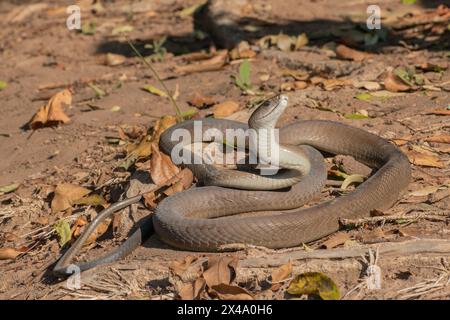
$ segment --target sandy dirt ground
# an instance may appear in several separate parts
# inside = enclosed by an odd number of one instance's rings
[[[382,30],[371,31],[364,27],[370,2],[361,0],[336,1],[232,1],[236,4],[226,6],[220,1],[211,1],[205,5],[198,0],[118,1],[80,1],[82,31],[68,30],[66,9],[73,1],[1,1],[0,6],[0,105],[0,251],[4,255],[0,261],[0,299],[176,299],[185,287],[201,275],[207,262],[217,258],[232,257],[238,260],[231,282],[256,299],[290,299],[286,290],[293,276],[306,272],[319,272],[333,279],[344,299],[446,299],[450,297],[449,241],[450,189],[450,99],[449,38],[450,14],[448,1],[418,1],[414,4],[404,4],[400,1],[376,1],[382,11]],[[181,251],[164,244],[154,235],[124,260],[82,273],[82,287],[74,291],[67,288],[67,282],[50,274],[53,265],[83,228],[81,221],[88,222],[103,208],[99,205],[72,204],[57,213],[52,208],[56,187],[65,183],[86,188],[112,204],[124,192],[129,196],[146,188],[136,181],[139,174],[149,175],[150,156],[142,156],[126,168],[119,167],[137,144],[156,131],[154,127],[162,116],[175,116],[175,110],[168,98],[142,89],[145,85],[163,89],[152,72],[132,50],[126,39],[131,40],[142,54],[147,57],[176,98],[183,112],[196,111],[195,118],[211,116],[218,108],[213,105],[231,100],[240,106],[232,111],[229,102],[222,110],[227,118],[246,121],[260,98],[284,91],[291,103],[279,122],[279,127],[303,119],[327,119],[352,125],[376,134],[398,145],[411,159],[412,181],[393,208],[379,212],[356,225],[343,226],[337,233],[290,251],[279,251],[247,247],[240,251],[221,253],[196,253]],[[96,257],[121,243],[136,222],[153,212],[155,205],[149,201],[116,215],[108,229],[84,249],[79,260]],[[68,88],[73,102],[62,107],[70,122],[30,129],[29,120],[54,96]],[[350,158],[338,168],[331,166],[340,159],[328,155],[330,179],[338,179],[332,172],[360,173],[361,168]],[[292,256],[292,268],[276,288],[271,287],[271,274]],[[240,88],[235,80],[245,60],[250,66],[251,91]],[[328,184],[312,204],[341,195],[340,182]],[[401,243],[436,239],[420,252],[403,251]],[[61,234],[55,226],[62,221],[68,222],[72,239],[61,249]],[[374,289],[366,284],[374,265],[379,272],[380,288]],[[324,251],[337,252],[335,257],[300,256],[304,254]],[[192,100],[194,94],[214,100],[206,107]],[[221,10],[231,19],[226,28],[215,14]],[[211,289],[203,288],[198,295],[205,299],[216,298]],[[373,253],[379,248],[378,261],[369,262],[369,247]],[[184,261],[183,272],[174,270],[174,261]],[[392,251],[382,249],[394,244],[400,249]],[[345,255],[360,249],[366,250],[361,254]],[[309,41],[302,44],[302,32]]]

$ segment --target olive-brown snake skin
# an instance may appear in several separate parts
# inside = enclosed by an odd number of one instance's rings
[[[393,205],[398,198],[401,191],[407,187],[411,176],[409,160],[396,146],[378,136],[357,128],[336,122],[321,120],[308,120],[294,123],[280,129],[280,145],[300,146],[305,157],[311,161],[311,168],[301,181],[290,188],[277,191],[266,191],[240,190],[213,186],[197,187],[178,193],[163,200],[157,208],[153,218],[153,226],[161,240],[177,248],[195,251],[217,251],[223,245],[238,243],[249,244],[271,248],[282,248],[295,246],[318,239],[339,230],[339,218],[354,218],[366,216],[373,210],[383,210]],[[350,193],[325,202],[313,207],[297,209],[307,201],[323,186],[326,175],[322,159],[315,149],[334,154],[349,155],[376,170],[374,174]],[[170,138],[173,131],[182,128],[193,131],[193,121],[185,121],[170,128],[162,134],[160,145],[162,150],[169,154],[177,141],[173,142]],[[203,131],[213,127],[222,130],[229,128],[247,128],[246,124],[228,120],[202,119]],[[115,251],[116,257],[122,257],[139,245],[142,239],[134,235]],[[58,274],[67,274],[67,264],[80,246],[75,250],[78,240],[69,251],[58,263],[54,270]],[[113,261],[109,255],[85,265],[84,269],[103,263]],[[204,172],[201,165],[187,165],[197,174],[201,176]],[[266,211],[263,215],[235,215],[236,213]],[[141,198],[136,197],[135,202]],[[80,238],[81,245],[84,241]]]

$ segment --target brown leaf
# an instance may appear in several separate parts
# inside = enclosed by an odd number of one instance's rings
[[[281,286],[281,282],[286,279],[290,277],[292,273],[293,267],[293,266],[291,259],[288,263],[281,266],[273,271],[271,275],[271,280],[272,284],[271,289],[273,291],[277,291]]]
[[[0,260],[6,260],[15,259],[18,255],[22,253],[22,252],[17,250],[13,248],[0,248]]]
[[[193,262],[197,260],[197,257],[191,256],[187,256],[183,258],[185,259],[180,260],[176,260],[170,263],[169,268],[173,273],[179,276],[181,276],[188,268]]]
[[[337,79],[327,79],[322,82],[322,84],[325,90],[329,91],[339,87],[351,85],[353,84],[353,81],[349,79],[344,79],[341,78]]]
[[[109,66],[115,66],[123,64],[126,60],[126,57],[122,55],[118,54],[108,53],[105,56],[105,64]]]
[[[159,119],[156,123],[154,127],[152,138],[152,143],[156,143],[159,144],[159,140],[162,133],[169,128],[177,123],[176,116],[166,115]]]
[[[234,113],[239,109],[239,105],[237,102],[231,101],[225,101],[225,102],[218,104],[213,107],[213,113],[215,118],[224,118],[229,116]]]
[[[392,139],[392,143],[393,142],[398,146],[402,146],[406,144],[412,140],[413,138],[413,136],[411,135],[406,135],[401,137]]]
[[[74,200],[72,204],[75,205],[82,205],[97,206],[101,206],[105,209],[108,205],[107,201],[106,201],[102,195],[96,194],[92,194],[83,197],[80,199]]]
[[[197,278],[193,283],[189,283],[183,286],[180,290],[178,294],[181,300],[198,300],[203,292],[204,292],[206,285],[206,280],[202,278]]]
[[[450,115],[450,109],[435,109],[437,110],[433,110],[429,112],[427,112],[427,114],[440,115]]]
[[[146,193],[143,195],[144,201],[144,203],[147,208],[152,209],[156,208],[157,204],[156,201],[159,196],[154,192],[148,192],[150,193]]]
[[[229,285],[233,279],[234,275],[235,275],[237,263],[238,261],[236,257],[213,257],[209,259],[208,264],[207,270],[203,273],[203,277],[205,278],[207,286],[211,288],[218,285],[223,284]]]
[[[442,143],[450,143],[450,135],[436,135],[438,136],[434,136],[426,138],[425,141],[429,142]]]
[[[393,70],[388,70],[387,75],[384,81],[384,85],[387,90],[393,92],[399,92],[408,91],[412,88],[409,85],[404,82],[396,75],[395,74]]]
[[[84,245],[86,246],[94,242],[105,233],[107,232],[111,223],[112,219],[106,219],[98,225],[94,232],[89,236]]]
[[[138,159],[148,157],[151,155],[152,151],[151,144],[154,143],[159,144],[160,135],[168,128],[177,123],[176,117],[168,115],[159,119],[154,126],[152,136],[147,135],[141,140],[139,144],[132,144],[127,147],[127,157],[122,162],[119,166],[127,169]]]
[[[52,213],[57,213],[57,212],[71,208],[75,201],[80,199],[89,193],[90,193],[90,190],[83,187],[67,183],[64,183],[57,186],[55,190],[55,195],[52,201],[51,206]]]
[[[72,99],[72,94],[70,90],[66,89],[57,93],[51,97],[47,104],[41,107],[28,123],[28,127],[34,130],[44,126],[51,126],[56,125],[60,123],[68,123],[71,119],[63,112],[63,105],[71,105]]]
[[[336,47],[336,54],[338,58],[343,59],[357,61],[361,61],[371,56],[370,55],[370,54],[350,48],[346,46],[341,44]]]
[[[298,89],[305,89],[307,87],[307,83],[304,81],[295,81],[294,84],[295,88]]]
[[[215,97],[207,96],[203,95],[197,92],[194,93],[188,97],[187,102],[192,106],[199,108],[199,109],[207,107],[213,105],[216,101]]]
[[[346,241],[350,239],[350,235],[348,233],[344,232],[338,232],[340,233],[336,233],[333,235],[328,239],[322,243],[321,248],[328,249],[334,248],[345,243]]]
[[[108,230],[109,226],[111,223],[111,219],[105,219],[104,221],[99,224],[95,230],[88,238],[84,244],[84,246],[91,244],[95,241]],[[80,236],[88,222],[85,216],[79,216],[72,227],[71,228],[71,233],[73,238],[76,238]]]
[[[202,72],[218,70],[222,68],[225,65],[228,53],[228,50],[221,50],[216,53],[216,55],[211,58],[195,63],[190,64],[183,66],[179,66],[175,68],[175,72],[179,74],[187,74],[197,72]]]
[[[242,59],[248,59],[252,58],[256,56],[256,52],[252,50],[248,42],[244,41],[243,41],[238,44],[238,46],[231,50],[229,54],[231,60]]]
[[[153,181],[156,185],[162,185],[166,183],[170,179],[180,172],[180,169],[174,164],[169,156],[161,152],[158,147],[157,143],[152,143],[151,147],[152,149],[151,167],[150,171],[151,177]]]
[[[216,296],[221,300],[254,300],[254,299],[253,295],[243,288],[236,286],[223,283],[220,284],[213,287],[209,290],[211,295]]]
[[[85,216],[84,215],[80,215],[82,216],[79,216],[71,228],[72,237],[76,238],[79,237],[82,232],[83,227],[86,225],[87,225],[88,222]]]
[[[411,163],[415,165],[431,167],[443,168],[445,167],[443,163],[440,160],[438,156],[430,154],[418,153],[420,152],[408,150],[406,153]]]

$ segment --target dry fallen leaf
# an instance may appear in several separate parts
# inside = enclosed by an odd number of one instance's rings
[[[204,291],[206,286],[206,282],[205,279],[200,277],[200,278],[196,279],[193,283],[189,283],[183,286],[180,290],[178,294],[181,300],[198,300],[201,296],[201,295]]]
[[[200,109],[213,105],[216,101],[217,100],[213,97],[204,95],[197,92],[194,93],[188,97],[187,102],[192,106],[196,107]]]
[[[271,279],[271,284],[272,282],[271,290],[273,291],[277,291],[281,286],[281,282],[287,279],[291,276],[293,268],[293,265],[291,259],[288,263],[281,266],[273,271],[272,270]]]
[[[303,81],[295,81],[294,84],[295,89],[305,89],[307,86],[307,82]]]
[[[197,257],[191,256],[187,256],[183,258],[185,259],[180,260],[176,260],[170,263],[169,268],[173,273],[179,276],[181,276],[188,268],[193,262],[197,260]]]
[[[361,61],[371,56],[370,55],[370,54],[350,48],[346,46],[341,44],[336,47],[336,54],[338,58],[343,59],[357,61]]]
[[[105,56],[105,64],[109,66],[115,66],[123,64],[126,60],[126,57],[122,55],[118,54],[108,53]]]
[[[168,187],[164,192],[165,195],[169,196],[182,191],[189,188],[192,184],[193,180],[194,177],[192,172],[188,168],[184,168],[178,175],[179,180],[172,184],[172,186]]]
[[[108,230],[111,223],[112,219],[106,219],[100,223],[97,227],[94,232],[92,232],[90,236],[87,238],[85,244],[84,242],[84,246],[86,246],[94,242]]]
[[[231,285],[223,283],[220,284],[212,287],[209,291],[210,295],[218,297],[221,300],[254,300],[254,297],[246,290],[245,289],[238,286]]]
[[[207,268],[203,275],[209,288],[223,284],[229,285],[233,279],[235,275],[237,263],[238,261],[236,257],[229,257],[213,257],[209,259]]]
[[[396,75],[392,69],[389,69],[387,73],[386,77],[384,81],[384,85],[387,90],[393,92],[399,92],[408,91],[412,88]]]
[[[333,235],[328,239],[321,244],[321,247],[325,249],[329,249],[334,248],[345,243],[346,241],[350,239],[350,235],[348,233],[344,232],[340,232]]]
[[[225,102],[218,104],[213,107],[213,113],[215,118],[224,118],[229,116],[234,113],[239,109],[239,105],[237,102],[231,101],[225,101]]]
[[[426,138],[425,141],[429,142],[442,143],[450,143],[450,135],[436,135],[438,136],[434,136]]]
[[[429,112],[427,112],[427,114],[442,115],[450,115],[450,109],[435,109],[437,110],[433,110]]]
[[[72,94],[70,90],[66,89],[57,93],[51,97],[47,104],[41,107],[28,123],[28,127],[34,130],[44,126],[51,126],[56,125],[60,123],[68,123],[71,119],[63,112],[63,105],[71,105],[72,101]]]
[[[415,165],[431,167],[443,168],[445,167],[443,163],[442,163],[437,155],[427,154],[416,152],[418,151],[407,150],[406,153],[411,163]]]
[[[187,74],[197,72],[202,72],[218,70],[222,68],[225,65],[228,53],[228,50],[221,50],[216,53],[216,55],[211,58],[194,63],[183,66],[179,66],[175,68],[175,72],[179,74]]]
[[[166,115],[159,119],[154,126],[152,136],[147,135],[137,144],[132,144],[127,147],[127,156],[118,166],[123,168],[127,170],[137,159],[148,157],[151,155],[152,151],[151,145],[152,143],[159,144],[160,135],[168,128],[177,123],[177,121],[175,116]]]
[[[64,183],[57,186],[55,190],[55,195],[51,203],[51,207],[52,213],[56,213],[60,211],[65,210],[71,207],[74,203],[76,201],[82,198],[90,192],[90,190],[79,186],[67,183]]]
[[[157,143],[152,143],[151,147],[152,149],[152,153],[150,173],[153,181],[156,185],[162,185],[166,183],[170,179],[180,172],[180,169],[174,164],[169,156],[161,152],[158,147]]]
[[[19,255],[23,252],[21,252],[13,248],[0,248],[0,260],[7,260],[14,259]]]

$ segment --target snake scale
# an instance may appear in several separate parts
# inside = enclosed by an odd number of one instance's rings
[[[366,216],[373,210],[383,210],[392,206],[409,183],[411,174],[409,160],[396,146],[378,136],[357,128],[336,122],[321,120],[304,120],[284,127],[279,130],[279,145],[292,149],[311,165],[301,175],[301,180],[290,187],[277,190],[244,190],[215,186],[205,186],[192,188],[168,197],[161,202],[152,218],[153,225],[149,222],[143,224],[120,246],[112,252],[96,260],[77,265],[82,271],[100,264],[109,263],[125,256],[135,249],[154,228],[161,240],[172,246],[182,249],[196,251],[216,251],[223,245],[239,243],[249,244],[276,249],[295,246],[318,239],[339,230],[339,218],[356,218]],[[353,191],[347,194],[308,208],[298,208],[308,201],[323,187],[326,177],[325,165],[322,156],[317,150],[334,154],[348,155],[374,169],[375,173]],[[100,213],[83,234],[72,246],[57,263],[53,270],[56,275],[66,275],[74,272],[69,267],[70,261],[99,223],[114,212],[140,200],[141,195],[117,203]],[[170,138],[175,129],[184,129],[190,132],[194,132],[194,121],[185,121],[166,130],[161,136],[160,147],[165,153],[170,154],[176,143]],[[247,124],[229,120],[207,118],[202,120],[202,131],[212,128],[223,132],[227,129],[248,129]],[[215,180],[224,181],[223,171],[215,171],[205,164],[186,165],[193,170],[194,174],[211,184]],[[285,106],[279,107],[287,98],[283,96],[277,96],[268,101],[254,113],[279,117]],[[263,211],[262,215],[235,215],[241,213]]]

